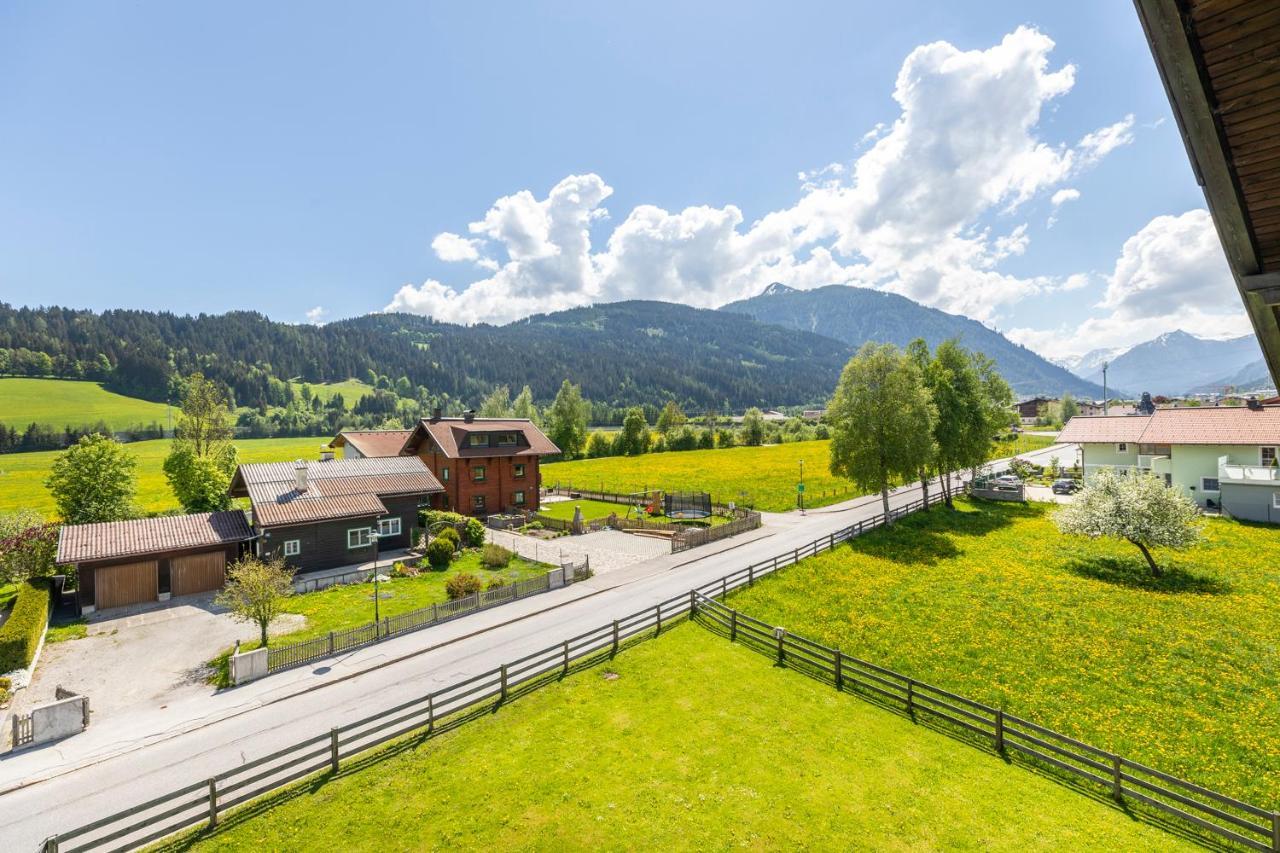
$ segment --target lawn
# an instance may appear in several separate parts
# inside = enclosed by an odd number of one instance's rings
[[[1183,841],[1132,819],[1110,805],[822,685],[687,623],[656,640],[635,646],[605,664],[586,669],[430,740],[410,742],[375,761],[278,795],[270,808],[226,816],[214,834],[190,836],[171,848],[232,851],[340,849],[354,851],[453,849],[481,850],[930,849],[1182,849]]]
[[[805,502],[808,507],[822,506],[860,495],[850,482],[829,473],[828,440],[773,445],[662,453],[628,457],[609,457],[543,464],[542,483],[549,486],[559,484],[626,494],[649,489],[662,489],[670,491],[709,491],[716,502],[734,501],[767,511],[784,512],[796,507],[796,486],[799,480],[800,462],[804,462]],[[998,445],[993,458],[1015,455],[1052,445],[1052,438],[1024,435]]]
[[[78,427],[104,421],[111,430],[120,430],[139,425],[168,424],[167,405],[121,395],[104,389],[97,382],[34,378],[0,378],[0,397],[5,403],[0,412],[0,423],[21,430],[33,422],[49,425],[58,429],[68,426]]]
[[[731,598],[731,604],[749,614],[870,661],[1008,711],[1176,775],[1269,808],[1280,806],[1280,741],[1280,669],[1275,666],[1280,623],[1280,530],[1218,519],[1209,521],[1206,543],[1185,554],[1158,553],[1167,569],[1164,579],[1151,580],[1137,550],[1127,544],[1089,541],[1059,535],[1050,518],[1051,506],[961,501],[957,513],[939,509],[913,516],[829,553],[808,559]]]
[[[40,452],[0,455],[0,513],[26,507],[33,509],[52,519],[56,512],[53,501],[44,485],[53,461],[61,451]],[[170,440],[162,439],[125,444],[126,450],[137,458],[138,488],[136,502],[144,512],[177,509],[178,505],[163,474],[162,464],[169,451]],[[241,462],[287,461],[299,458],[318,459],[320,445],[327,439],[315,437],[298,438],[242,439],[235,441]]]
[[[295,392],[300,392],[303,385],[308,384],[313,394],[318,397],[327,404],[336,394],[342,393],[347,410],[353,409],[356,403],[364,396],[374,392],[374,387],[364,382],[354,379],[350,379],[335,383],[305,383],[299,380],[291,380]]]
[[[581,507],[584,521],[606,518],[615,512],[621,520],[627,518],[628,507],[622,504],[582,499],[572,499],[541,504],[539,514],[566,521],[572,521],[575,507]],[[716,526],[726,523],[731,519],[724,516],[713,515],[708,519],[688,523],[703,526]],[[643,519],[658,522],[680,523],[661,514],[651,516],[643,513]],[[636,517],[633,511],[631,517]]]

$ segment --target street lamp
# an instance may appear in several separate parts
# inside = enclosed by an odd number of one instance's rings
[[[376,526],[369,528],[375,556],[373,568],[373,575],[375,590],[374,594],[375,614],[375,633],[379,630],[380,617],[379,604],[380,595],[379,588],[379,577],[378,568],[380,535]]]
[[[805,513],[804,502],[804,482],[803,478],[804,470],[804,462],[802,458],[799,462],[799,473],[798,496],[799,507],[802,517]]]

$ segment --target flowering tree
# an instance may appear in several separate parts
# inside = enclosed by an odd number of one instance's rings
[[[1182,492],[1166,486],[1161,479],[1153,475],[1137,473],[1122,477],[1109,469],[1100,469],[1077,495],[1074,502],[1066,505],[1054,514],[1054,521],[1063,533],[1099,538],[1104,537],[1123,539],[1139,549],[1155,577],[1162,574],[1149,549],[1157,546],[1181,550],[1193,546],[1201,540],[1204,521],[1197,505]]]

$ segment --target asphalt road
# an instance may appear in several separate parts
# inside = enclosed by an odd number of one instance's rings
[[[9,755],[0,764],[0,850],[34,851],[44,838],[196,782],[296,742],[459,681],[653,605],[746,565],[787,552],[881,511],[878,495],[810,511],[807,515],[771,516],[769,531],[739,545],[730,540],[716,553],[685,552],[384,642],[249,684],[126,720],[114,720],[62,742]],[[898,507],[920,496],[918,484],[895,491],[890,504]],[[1064,455],[1062,445],[1025,456]]]

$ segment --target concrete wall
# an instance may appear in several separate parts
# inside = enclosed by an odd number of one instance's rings
[[[66,698],[34,707],[30,713],[32,730],[32,738],[28,745],[32,746],[61,739],[79,733],[87,727],[89,719],[88,697],[74,695]]]
[[[1220,504],[1225,514],[1237,519],[1260,522],[1280,523],[1280,508],[1276,507],[1277,498],[1280,494],[1280,483],[1247,483],[1223,482],[1220,497]]]
[[[247,652],[234,654],[229,658],[230,675],[233,684],[238,685],[264,677],[268,674],[268,650],[264,647]]]
[[[1136,442],[1128,443],[1126,452],[1122,453],[1118,452],[1114,443],[1088,443],[1080,445],[1085,467],[1084,475],[1087,482],[1090,475],[1089,466],[1136,467],[1138,462],[1138,446]]]

